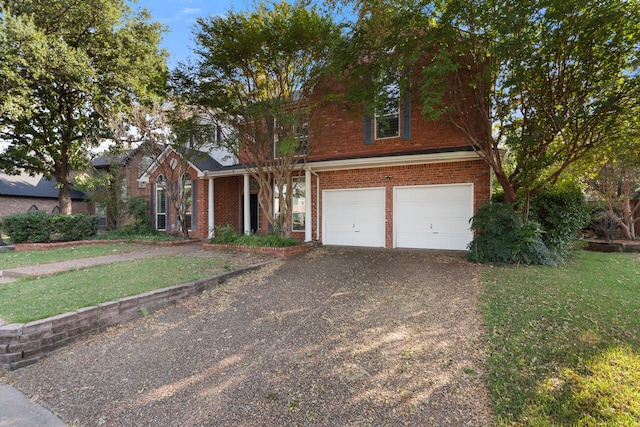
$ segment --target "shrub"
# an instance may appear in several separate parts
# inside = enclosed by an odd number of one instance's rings
[[[98,219],[96,216],[85,214],[77,214],[75,215],[51,215],[50,218],[52,232],[60,235],[63,241],[71,241],[84,240],[97,234],[98,228]]]
[[[502,203],[493,203],[480,208],[472,219],[472,228],[475,232],[476,236],[470,245],[469,259],[474,262],[503,264],[520,263],[546,265],[555,265],[552,254],[541,239],[542,230],[537,223],[533,222],[524,225],[518,213],[514,211],[513,206]]]
[[[52,231],[51,224],[49,218],[49,214],[43,211],[31,211],[24,213],[5,216],[3,220],[3,231],[10,237],[12,242],[16,244],[28,242],[49,242]]]
[[[563,259],[567,254],[579,236],[579,232],[588,225],[591,211],[586,202],[581,190],[576,185],[570,184],[556,186],[550,189],[546,189],[532,197],[530,214],[531,218],[540,224],[544,232],[541,236],[546,246],[558,260]]]
[[[235,244],[236,240],[238,239],[239,235],[231,225],[228,225],[224,227],[216,227],[214,233],[214,237],[209,240],[210,243],[215,244]]]
[[[149,203],[146,197],[141,196],[129,198],[128,207],[128,212],[134,217],[134,221],[132,223],[128,223],[123,226],[123,232],[128,235],[135,234],[151,234],[154,232],[152,219],[149,213],[150,209]]]

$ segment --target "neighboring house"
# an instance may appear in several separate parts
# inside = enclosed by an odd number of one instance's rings
[[[327,245],[465,250],[473,237],[469,221],[481,204],[490,198],[490,167],[474,150],[464,135],[443,121],[426,123],[422,115],[417,92],[398,100],[397,107],[375,117],[365,117],[363,111],[354,114],[349,106],[337,102],[312,113],[308,135],[311,151],[289,187],[294,189],[292,208],[292,236],[305,241],[315,240]],[[214,227],[230,225],[240,232],[268,232],[267,220],[258,207],[258,186],[240,164],[214,168],[200,167],[193,169],[191,185],[197,188],[197,204],[192,213],[198,225],[190,234],[194,237],[206,238]],[[156,227],[162,229],[164,212],[162,203],[154,203]],[[151,168],[141,179],[149,182],[152,195],[159,174]]]
[[[125,150],[120,154],[106,153],[92,160],[92,165],[98,172],[108,172],[118,177],[119,185],[115,188],[109,189],[117,194],[111,198],[111,203],[115,203],[114,199],[125,205],[130,198],[139,196],[148,197],[148,191],[144,182],[139,182],[138,179],[146,170],[152,162],[152,157],[141,147],[134,149]],[[101,227],[118,225],[118,210],[106,205],[106,202],[92,202],[89,210],[99,218],[99,223]]]
[[[58,197],[59,191],[55,186],[55,180],[47,180],[42,175],[30,176],[26,172],[19,175],[8,175],[0,170],[0,218],[9,215],[20,213],[24,213],[30,210],[38,210],[50,213],[59,213],[59,208]],[[71,194],[72,202],[72,211],[74,214],[79,213],[87,213],[87,205],[84,201],[85,194],[79,191],[72,190]]]

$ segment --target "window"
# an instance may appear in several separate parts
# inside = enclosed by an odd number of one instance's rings
[[[165,191],[166,181],[164,175],[159,175],[156,180],[157,184],[156,193],[156,230],[166,230],[166,212],[167,214],[166,207],[166,189]]]
[[[292,180],[292,186],[293,190],[292,195],[292,231],[305,231],[305,206],[306,202],[305,185],[305,177],[294,177]]]
[[[286,138],[286,137],[293,136],[295,143],[292,147],[287,149],[287,152],[292,149],[295,156],[304,156],[308,154],[309,145],[308,126],[308,114],[306,111],[297,113],[297,117],[289,116],[285,117],[281,120],[274,119],[274,157],[279,159],[281,150],[284,148],[280,142],[280,135]]]
[[[188,230],[192,229],[191,224],[192,226],[192,182],[189,174],[185,172],[182,177],[183,198],[182,211],[183,209],[186,226]]]
[[[400,93],[399,82],[396,81],[384,86],[379,96],[381,102],[379,107],[376,111],[375,120],[375,138],[380,139],[400,137]]]
[[[305,207],[306,203],[305,190],[305,177],[294,177],[292,180],[292,186],[293,190],[290,209],[291,215],[292,231],[305,231]],[[277,188],[274,184],[274,211],[279,216],[281,212],[280,205],[280,196]],[[283,189],[284,196],[285,198],[289,187],[285,185]]]
[[[95,202],[95,214],[98,219],[98,226],[101,227],[106,227],[107,223],[107,218],[105,208],[103,204],[99,202]]]

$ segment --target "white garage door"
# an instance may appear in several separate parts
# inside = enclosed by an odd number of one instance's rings
[[[323,244],[333,245],[379,247],[385,247],[385,188],[371,188],[369,189],[327,190],[323,191]]]
[[[457,184],[453,185],[445,185],[394,187],[394,246],[401,248],[414,248],[460,250],[465,250],[473,237],[469,222],[473,214],[473,184]]]

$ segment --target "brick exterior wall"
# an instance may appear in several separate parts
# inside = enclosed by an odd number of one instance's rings
[[[214,181],[214,223],[216,227],[223,227],[230,225],[238,232],[243,232],[242,205],[243,181],[243,176],[235,176],[231,177],[217,178]]]
[[[345,170],[318,173],[320,180],[320,199],[322,199],[322,190],[385,187],[386,191],[385,207],[386,211],[386,248],[393,248],[393,186],[428,185],[470,183],[474,183],[474,211],[484,202],[488,201],[490,196],[490,171],[485,162],[481,160],[474,161],[465,161],[388,167]],[[312,186],[313,199],[312,208],[312,235],[315,240],[317,226],[316,219],[318,204],[315,199],[316,183],[316,178],[312,177]],[[322,241],[322,208],[320,214],[320,224],[319,236]],[[386,176],[392,176],[388,180]]]
[[[35,198],[29,197],[14,197],[0,196],[0,218],[9,215],[21,213],[26,213],[34,204],[39,210],[51,213],[54,208],[58,206],[58,199]],[[72,203],[72,213],[75,214],[87,213],[89,212],[87,203],[83,201],[73,200]]]

